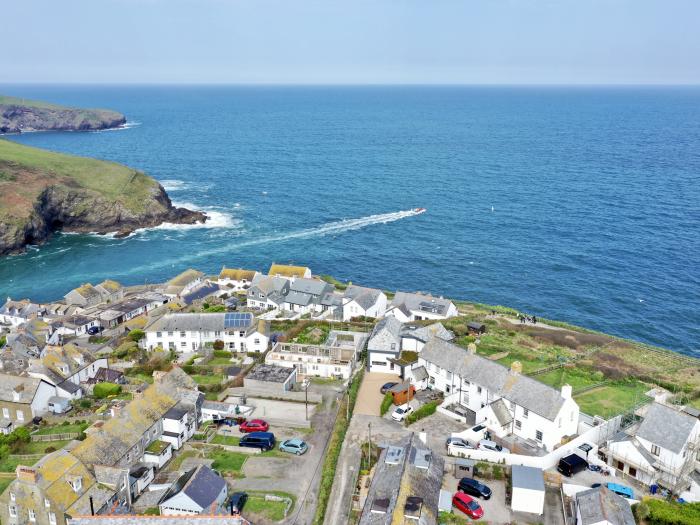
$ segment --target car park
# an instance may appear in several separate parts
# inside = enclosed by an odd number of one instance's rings
[[[231,495],[229,502],[229,508],[232,514],[235,515],[240,514],[242,511],[248,498],[247,493],[243,492],[236,492]]]
[[[304,454],[308,449],[308,445],[302,440],[297,438],[293,438],[284,441],[280,443],[280,450],[298,455]]]
[[[266,432],[269,428],[269,424],[263,420],[259,419],[254,419],[254,420],[242,422],[239,427],[240,431],[245,433],[254,432]]]
[[[475,447],[463,439],[459,437],[449,437],[446,442],[446,447],[449,451],[450,446],[459,449],[475,449]]]
[[[395,408],[395,409],[392,413],[391,417],[396,421],[402,421],[413,411],[413,407],[407,404],[403,404]]]
[[[454,494],[452,501],[453,505],[472,519],[476,520],[482,518],[484,514],[483,508],[472,498],[466,494],[461,492],[458,492]]]
[[[272,450],[275,445],[275,438],[273,433],[267,432],[252,432],[242,437],[239,442],[239,446],[243,447],[258,448],[264,451]]]
[[[397,382],[388,382],[383,385],[380,389],[381,394],[386,394],[392,388],[398,384]]]
[[[458,491],[463,492],[469,495],[482,498],[486,500],[490,499],[492,492],[488,486],[475,479],[466,477],[460,479],[458,486]]]
[[[509,454],[510,450],[490,440],[483,439],[479,441],[478,448],[502,453]]]

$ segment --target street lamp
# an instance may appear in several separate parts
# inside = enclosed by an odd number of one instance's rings
[[[304,387],[305,393],[305,415],[307,421],[308,419],[308,388],[310,384],[310,380],[307,378],[303,381],[302,386]]]

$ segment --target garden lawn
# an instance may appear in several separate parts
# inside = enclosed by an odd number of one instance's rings
[[[0,472],[15,472],[18,465],[27,463],[27,460],[21,460],[13,458],[6,457],[0,461]]]
[[[287,505],[287,501],[269,501],[265,499],[265,494],[273,494],[282,497],[290,498],[292,501],[292,505],[289,511],[290,513],[294,507],[294,497],[290,494],[282,492],[264,492],[262,493],[248,492],[249,497],[244,509],[245,512],[249,512],[271,521],[280,521],[285,518],[285,510]]]
[[[14,477],[12,478],[0,478],[0,494],[2,494],[15,478]]]
[[[244,464],[248,457],[246,454],[234,452],[228,452],[221,450],[216,450],[207,453],[207,457],[214,460],[211,468],[223,474],[227,474],[239,475]]]
[[[197,384],[202,385],[220,384],[223,380],[223,375],[207,375],[195,374],[190,376]]]
[[[45,454],[46,448],[51,447],[55,449],[55,450],[59,450],[66,446],[71,440],[60,440],[62,441],[40,442],[31,442],[24,445],[21,450],[17,454]]]
[[[220,366],[233,365],[231,358],[223,357],[215,357],[208,362],[207,365],[214,366]]]
[[[574,396],[575,401],[578,403],[581,411],[589,415],[598,415],[607,418],[609,418],[621,413],[639,403],[651,400],[643,393],[649,390],[649,386],[637,381],[613,383]]]
[[[89,425],[89,423],[82,423],[80,424],[60,425],[50,426],[46,426],[42,427],[37,431],[33,433],[36,435],[48,435],[68,433],[79,433],[85,430]]]
[[[222,434],[217,434],[210,443],[215,444],[233,446],[238,446],[240,442],[240,437],[221,435]]]
[[[548,385],[558,389],[565,384],[572,386],[574,392],[583,388],[600,383],[604,380],[603,374],[599,372],[590,372],[585,370],[577,369],[561,368],[563,369],[554,370],[545,374],[533,376],[533,378]]]

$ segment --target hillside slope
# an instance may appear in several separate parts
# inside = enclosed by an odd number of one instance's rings
[[[0,133],[18,133],[28,131],[85,131],[106,129],[118,127],[126,123],[125,116],[117,112],[108,110],[71,108],[47,103],[0,95]]]
[[[206,221],[204,213],[174,207],[162,186],[155,180],[143,173],[115,163],[61,154],[22,145],[0,138],[0,255],[21,251],[28,244],[42,243],[55,231],[113,233],[126,234],[138,228],[153,227],[164,222],[190,224]]]

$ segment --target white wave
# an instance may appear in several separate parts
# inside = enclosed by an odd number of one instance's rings
[[[189,188],[189,182],[173,179],[168,179],[166,180],[159,181],[160,183],[166,191],[177,191]]]

